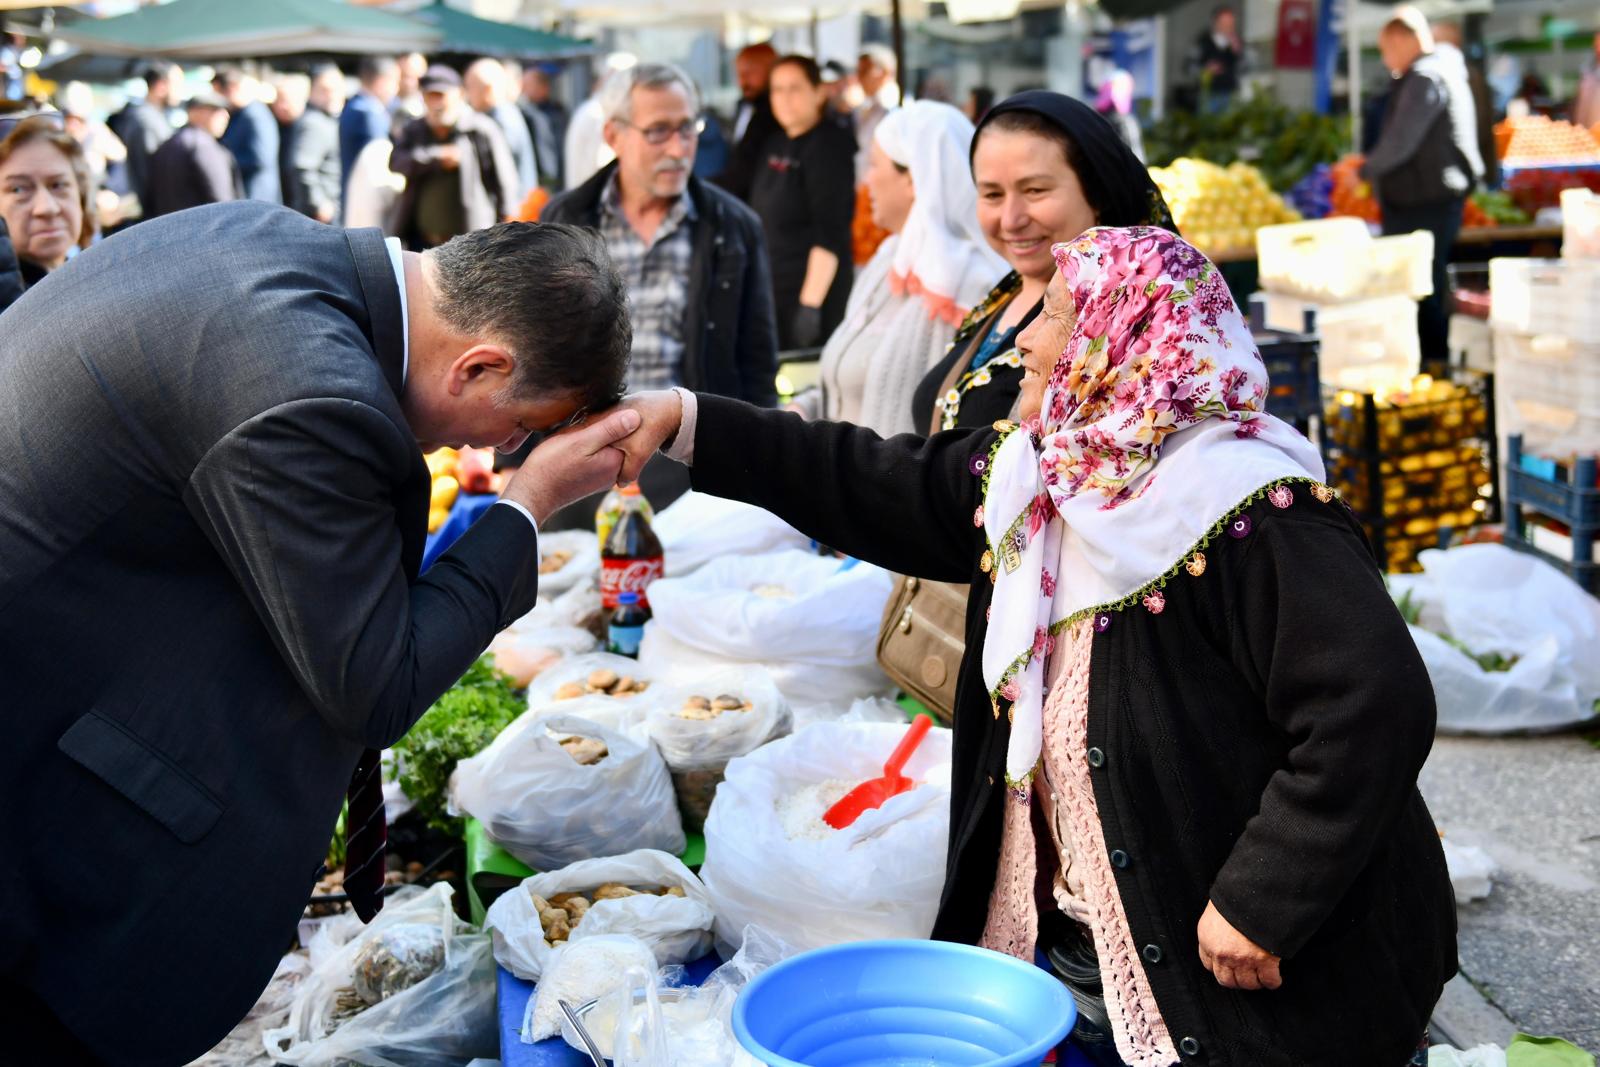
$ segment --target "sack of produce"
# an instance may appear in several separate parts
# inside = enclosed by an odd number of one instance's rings
[[[541,599],[563,593],[598,574],[600,564],[598,541],[591,532],[579,530],[572,531],[540,532],[538,536],[538,548],[540,555],[538,590]]]
[[[730,556],[747,556],[787,549],[806,549],[811,540],[770,512],[750,504],[691,491],[679,498],[655,516],[651,526],[663,545],[666,574],[673,577],[689,575],[711,561]]]
[[[876,642],[884,606],[893,585],[891,576],[879,567],[798,551],[785,551],[759,556],[718,558],[688,577],[659,579],[649,590],[654,619],[640,653],[640,668],[654,671],[663,681],[693,683],[706,660],[764,665],[792,707],[826,704],[847,705],[855,699],[888,691],[890,684],[876,662]]]
[[[450,782],[453,808],[479,818],[490,838],[535,870],[553,871],[578,861],[646,849],[659,849],[675,856],[684,850],[685,838],[667,770],[654,747],[580,717],[527,712],[476,756],[460,762]]]
[[[531,710],[562,709],[576,705],[567,703],[589,697],[601,697],[623,702],[637,702],[636,698],[648,691],[655,674],[631,658],[603,652],[570,657],[545,672],[528,690],[528,703]]]
[[[685,829],[692,833],[700,832],[727,763],[790,731],[792,719],[786,702],[766,670],[760,667],[732,667],[708,673],[692,685],[660,686],[649,702],[646,727],[671,772]]]
[[[918,786],[865,813],[849,828],[833,831],[820,818],[829,807],[860,782],[882,775],[882,766],[906,732],[904,725],[875,723],[818,723],[730,762],[705,827],[706,857],[700,872],[716,914],[715,934],[719,951],[728,957],[747,925],[755,924],[800,951],[848,941],[881,938],[927,938],[932,929],[944,880],[949,818],[950,731],[932,730],[902,772]]]
[[[559,945],[607,934],[627,934],[645,941],[661,965],[682,964],[702,957],[710,948],[713,915],[710,898],[700,880],[676,857],[656,850],[641,850],[627,854],[581,861],[555,871],[534,875],[496,900],[488,910],[484,926],[493,934],[495,959],[519,978],[537,982]]]
[[[573,656],[593,651],[599,643],[588,630],[567,626],[553,626],[545,628],[517,630],[508,629],[495,636],[486,651],[493,655],[495,667],[509,675],[518,688],[525,688],[540,674]]]
[[[262,1034],[267,1053],[276,1061],[307,1067],[332,1067],[349,1063],[406,1067],[463,1066],[476,1058],[498,1056],[494,966],[490,938],[474,934],[453,915],[450,885],[440,882],[426,891],[395,893],[372,923],[342,946],[312,942],[312,971],[299,985],[285,1025]]]
[[[597,1000],[630,983],[645,980],[655,972],[656,963],[650,948],[640,939],[625,935],[608,935],[590,938],[570,945],[563,944],[554,950],[544,976],[526,1005],[520,1036],[525,1044],[556,1037],[561,1032],[564,1015],[560,1005],[563,1001],[575,1009],[591,1001]]]

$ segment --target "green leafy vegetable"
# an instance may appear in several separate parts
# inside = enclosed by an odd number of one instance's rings
[[[1326,116],[1290,109],[1265,94],[1234,105],[1217,115],[1173,111],[1152,125],[1144,139],[1150,166],[1167,166],[1180,156],[1200,158],[1223,166],[1241,159],[1258,167],[1271,189],[1282,191],[1292,187],[1318,164],[1335,162],[1350,149],[1350,124],[1347,116]]]
[[[398,781],[417,811],[431,826],[453,833],[461,831],[461,820],[447,815],[448,781],[458,762],[482,751],[506,726],[526,710],[524,702],[516,695],[511,678],[494,668],[492,656],[485,653],[419,720],[413,728],[394,746],[401,769]]]

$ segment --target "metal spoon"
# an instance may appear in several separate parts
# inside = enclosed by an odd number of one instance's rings
[[[557,1001],[559,1007],[585,1046],[594,1067],[606,1067],[606,1063],[596,1043],[584,1026],[578,1015],[570,1004],[564,1000]]]

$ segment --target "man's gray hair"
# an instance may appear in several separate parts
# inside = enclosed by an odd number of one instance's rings
[[[674,86],[681,88],[688,99],[691,113],[698,116],[700,109],[700,94],[692,78],[678,66],[668,63],[644,62],[627,69],[612,72],[605,81],[600,100],[605,121],[619,120],[625,123],[632,120],[632,94],[635,88],[658,89]]]
[[[887,72],[892,76],[896,75],[898,63],[895,53],[889,46],[878,43],[871,43],[861,46],[860,56],[867,58],[875,65]]]

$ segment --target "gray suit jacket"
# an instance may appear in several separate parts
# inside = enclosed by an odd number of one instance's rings
[[[337,219],[341,198],[341,181],[338,119],[312,105],[308,107],[294,125],[289,146],[288,185],[285,189],[285,204],[314,219],[320,210]]]
[[[393,743],[535,597],[538,555],[533,527],[511,508],[493,508],[420,579],[430,477],[401,409],[402,344],[398,288],[379,232],[322,227],[282,207],[238,201],[158,218],[101,242],[24,294],[0,326],[0,770],[0,980],[31,987],[78,1037],[111,1063],[176,1064],[203,1053],[248,1011],[294,934],[360,751]]]

